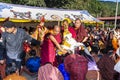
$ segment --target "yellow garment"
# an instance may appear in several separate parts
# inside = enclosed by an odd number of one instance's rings
[[[65,40],[62,42],[62,45],[64,45],[68,47],[70,47],[72,45],[70,44]]]
[[[67,34],[71,34],[70,33],[68,30],[64,30],[63,35],[63,37],[67,35]]]
[[[113,37],[112,42],[113,47],[116,51],[118,47],[118,41],[116,37]]]
[[[62,51],[58,51],[57,53],[58,55],[62,55],[63,54]]]
[[[15,74],[12,74],[3,79],[4,80],[27,80],[25,77],[21,76],[17,75],[19,74],[13,73]]]
[[[37,28],[33,34],[32,35],[33,38],[40,41],[43,40],[44,36],[48,31],[46,27],[42,27],[41,30],[41,32],[39,32],[39,28],[37,26]]]
[[[67,20],[69,24],[73,21],[69,18],[65,18],[64,20]]]
[[[100,47],[100,49],[104,49],[105,47],[104,43],[103,43],[100,39],[98,43]]]
[[[64,45],[68,47],[72,46],[71,45],[66,39],[63,39],[62,45]],[[63,34],[63,38],[67,35],[71,33],[67,30],[65,30]]]
[[[71,44],[67,41],[68,40],[64,38],[65,36],[71,33],[67,30],[64,30],[63,35],[64,40],[63,38],[62,46],[65,46],[70,48],[71,46]],[[63,53],[62,52],[58,50],[57,53],[58,55],[62,55]]]

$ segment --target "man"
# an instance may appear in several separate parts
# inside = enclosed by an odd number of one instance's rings
[[[76,40],[79,42],[83,42],[83,43],[87,41],[88,37],[88,35],[85,29],[82,24],[80,19],[76,19],[74,24],[74,28],[76,32]]]
[[[21,62],[22,60],[25,56],[25,54],[23,48],[23,43],[26,39],[28,42],[31,42],[31,45],[35,45],[38,44],[39,46],[40,42],[36,41],[36,40],[31,38],[23,29],[17,28],[16,27],[14,23],[10,21],[6,21],[6,23],[5,21],[3,25],[5,28],[5,32],[2,33],[3,43],[4,47],[5,45],[6,51],[6,55],[7,53],[6,60],[6,64],[8,64],[14,61],[15,61],[16,64],[18,69],[20,70],[21,66]]]

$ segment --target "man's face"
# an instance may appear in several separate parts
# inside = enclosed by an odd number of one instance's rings
[[[14,31],[14,27],[10,28],[5,28],[5,31],[9,33],[12,33]]]
[[[76,20],[75,23],[75,28],[79,28],[81,24],[81,21],[80,20]]]
[[[54,32],[55,35],[60,33],[60,27],[59,26],[55,26],[54,30],[53,28]]]

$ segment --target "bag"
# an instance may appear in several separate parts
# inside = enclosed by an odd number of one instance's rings
[[[114,67],[114,70],[120,73],[120,60],[119,60]]]

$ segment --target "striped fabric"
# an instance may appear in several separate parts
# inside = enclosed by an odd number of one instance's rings
[[[38,76],[38,80],[64,80],[62,75],[58,69],[50,64],[49,62],[48,64],[44,64],[46,65],[40,67],[39,69]]]
[[[72,54],[70,55],[69,55],[65,58],[64,63],[66,71],[70,74],[70,80],[85,80],[85,77],[87,73],[88,68],[88,64],[87,66],[88,62],[87,59],[84,57],[78,54]]]

